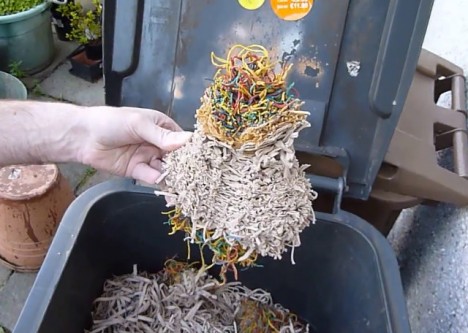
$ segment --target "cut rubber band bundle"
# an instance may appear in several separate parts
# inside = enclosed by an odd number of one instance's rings
[[[174,210],[167,212],[171,233],[184,232],[188,242],[210,249],[213,255],[210,265],[222,265],[221,274],[223,278],[228,270],[232,270],[237,279],[237,267],[253,267],[259,256],[268,256],[279,260],[289,248],[293,264],[294,248],[300,246],[300,233],[315,220],[312,204],[317,195],[306,178],[304,170],[309,166],[299,164],[295,155],[294,140],[304,128],[310,126],[306,119],[308,113],[299,109],[303,106],[292,83],[287,83],[287,74],[292,65],[285,63],[272,63],[265,48],[255,45],[246,47],[237,45],[230,49],[226,59],[211,54],[211,60],[217,69],[211,84],[201,99],[201,105],[196,114],[196,129],[190,142],[165,157],[163,165],[165,177],[161,183],[161,191],[155,194],[165,194]]]

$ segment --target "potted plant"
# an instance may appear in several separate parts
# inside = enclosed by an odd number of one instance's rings
[[[102,60],[102,27],[101,23],[102,7],[100,0],[92,0],[93,9],[85,11],[81,3],[69,2],[64,5],[60,5],[56,11],[69,20],[71,30],[65,35],[68,39],[77,41],[79,43],[84,46],[87,58],[94,60]]]
[[[54,26],[58,39],[62,41],[67,41],[71,40],[67,36],[71,31],[71,26],[69,18],[64,16],[60,11],[60,7],[68,2],[69,3],[74,2],[74,0],[54,0],[51,6],[52,22]]]
[[[48,66],[53,60],[55,52],[51,23],[50,3],[45,0],[9,0],[0,2],[0,70],[7,71],[11,63],[21,63],[21,70],[28,74],[33,74],[42,70]]]
[[[78,50],[72,53],[69,57],[72,67],[69,72],[76,76],[91,82],[97,81],[102,75],[102,7],[100,0],[92,0],[92,8],[85,11],[81,3],[69,2],[64,5],[60,5],[56,10],[62,15],[69,20],[71,30],[65,36],[70,40],[77,41],[81,46]]]

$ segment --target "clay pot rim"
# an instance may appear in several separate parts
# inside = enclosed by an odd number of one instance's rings
[[[12,165],[0,168],[0,170],[8,168],[8,169],[17,168],[22,168],[34,166],[45,167],[49,167],[53,168],[54,172],[52,177],[47,184],[31,192],[24,194],[11,195],[11,194],[0,191],[0,199],[7,200],[18,201],[25,200],[29,200],[33,198],[39,197],[43,195],[58,181],[59,177],[59,170],[57,164],[44,164],[40,165]]]
[[[11,263],[6,260],[0,255],[0,264],[13,271],[21,273],[34,273],[38,272],[41,266],[36,267],[20,266],[15,265]]]

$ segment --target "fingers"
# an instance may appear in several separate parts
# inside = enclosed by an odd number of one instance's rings
[[[155,124],[163,128],[174,131],[183,131],[183,130],[173,119],[166,115],[162,113],[158,112],[155,119]]]
[[[144,108],[128,107],[121,107],[117,108],[127,113],[123,118],[124,121],[128,121],[128,113],[134,116],[131,122],[133,127],[138,128],[144,123],[152,123],[153,125],[157,125],[163,128],[174,131],[183,131],[183,129],[171,118],[165,114],[159,111],[151,109]]]
[[[126,176],[134,178],[149,184],[154,184],[158,178],[162,177],[161,176],[162,161],[159,159],[163,156],[161,150],[153,146],[154,145],[145,144],[140,146],[128,157],[127,164]]]
[[[192,134],[191,132],[183,131],[180,126],[175,123],[171,118],[158,111],[148,111],[152,113],[151,121],[140,112],[140,116],[132,118],[131,126],[134,133],[143,140],[165,151],[172,151],[182,146],[191,138]]]
[[[159,156],[156,156],[150,161],[149,165],[153,168],[157,170],[162,170],[162,162],[159,158]]]
[[[132,178],[142,181],[148,184],[155,184],[156,180],[161,176],[161,172],[160,171],[153,168],[147,164],[145,163],[140,163],[136,165],[135,166],[132,171]]]
[[[145,109],[148,115],[149,114],[153,120],[154,124],[166,129],[174,131],[183,131],[183,129],[170,117],[162,112],[156,110],[146,109]],[[141,113],[142,109],[136,109]]]
[[[192,134],[191,132],[181,131],[175,131],[169,130],[160,126],[149,123],[145,123],[138,127],[137,134],[144,140],[161,149],[165,151],[172,151],[184,145],[191,138]]]

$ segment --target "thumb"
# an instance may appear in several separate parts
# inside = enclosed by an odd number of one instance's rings
[[[146,126],[142,133],[140,133],[143,139],[161,149],[167,151],[172,151],[182,146],[189,141],[192,136],[192,132],[182,131],[172,131],[164,128],[157,125],[151,124],[151,126]]]

